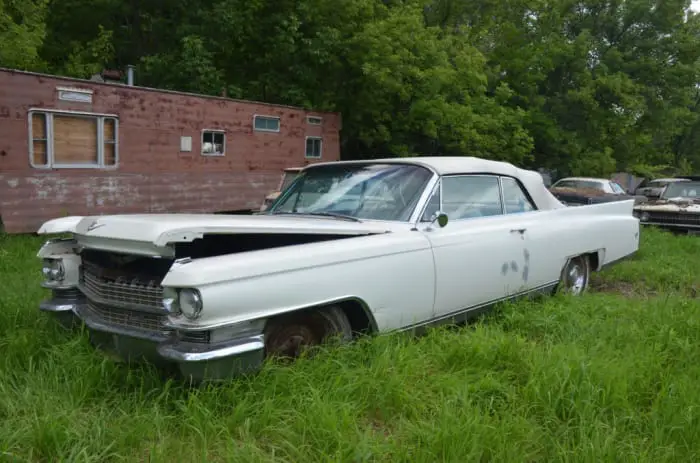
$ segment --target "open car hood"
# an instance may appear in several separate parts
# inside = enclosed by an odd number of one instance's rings
[[[267,233],[358,235],[386,233],[391,231],[389,225],[375,222],[354,222],[335,218],[282,215],[250,215],[180,214],[125,214],[125,215],[70,217],[56,219],[43,223],[37,234],[63,233],[68,232],[94,238],[147,242],[159,247],[176,242],[190,242],[207,234],[234,234]]]

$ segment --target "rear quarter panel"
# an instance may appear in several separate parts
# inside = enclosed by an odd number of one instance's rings
[[[586,253],[596,252],[599,258],[598,267],[618,260],[636,252],[639,247],[639,220],[632,215],[634,200],[625,200],[573,207],[541,212],[537,218],[537,225],[532,228],[536,231],[530,238],[541,245],[546,242],[546,248],[551,257],[546,271],[548,275],[555,275],[560,272],[568,258]]]

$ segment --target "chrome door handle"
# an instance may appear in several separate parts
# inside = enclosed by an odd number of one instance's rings
[[[518,229],[511,229],[510,232],[513,233],[520,233],[521,235],[525,233],[526,229],[527,228],[520,228]]]

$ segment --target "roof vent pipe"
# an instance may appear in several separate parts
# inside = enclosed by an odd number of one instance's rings
[[[135,66],[133,65],[127,65],[127,85],[130,86],[134,86],[134,72]]]

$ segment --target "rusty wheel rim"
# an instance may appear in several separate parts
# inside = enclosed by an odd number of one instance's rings
[[[268,355],[272,357],[294,359],[298,357],[311,347],[320,344],[321,336],[309,326],[300,324],[295,324],[286,326],[275,333],[268,340],[267,347]]]

